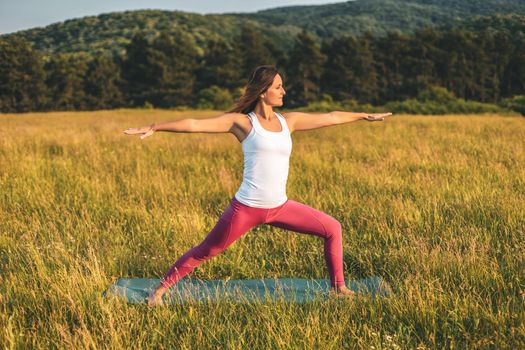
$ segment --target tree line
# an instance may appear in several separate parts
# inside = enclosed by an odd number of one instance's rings
[[[296,35],[293,47],[289,52],[284,52],[256,30],[248,26],[231,42],[220,39],[209,40],[201,56],[187,34],[181,31],[174,33],[163,32],[152,38],[140,32],[136,33],[128,45],[124,56],[104,54],[93,58],[86,54],[60,54],[45,56],[20,37],[14,35],[0,40],[0,112],[15,112],[66,110],[89,110],[152,106],[162,108],[181,107],[227,109],[240,95],[254,67],[264,64],[275,64],[281,72],[286,90],[285,106],[294,108],[329,99],[335,101],[354,101],[376,105],[418,97],[420,92],[436,87],[443,87],[459,98],[482,102],[498,103],[504,98],[525,94],[525,33],[489,28],[474,32],[461,29],[442,30],[426,28],[411,34],[392,32],[383,37],[374,37],[371,33],[358,36],[347,35],[319,41],[305,29]]]

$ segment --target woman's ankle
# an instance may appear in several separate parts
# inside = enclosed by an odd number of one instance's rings
[[[165,287],[165,286],[161,284],[155,288],[152,292],[151,294],[155,296],[156,297],[160,297],[166,293],[166,291],[170,288]]]
[[[343,289],[343,290],[348,288],[345,286],[347,285],[343,284],[341,285],[337,285],[332,287],[333,290],[337,291]]]

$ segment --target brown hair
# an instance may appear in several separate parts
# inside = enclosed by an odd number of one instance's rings
[[[264,92],[272,85],[274,78],[278,73],[278,71],[274,65],[263,65],[255,68],[242,96],[241,96],[232,109],[227,112],[232,113],[242,113],[246,114],[254,110],[258,102],[259,95]]]

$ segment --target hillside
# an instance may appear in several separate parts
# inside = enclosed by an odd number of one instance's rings
[[[307,29],[320,37],[331,37],[349,33],[356,34],[364,33],[368,31],[380,36],[390,30],[398,30],[402,32],[412,32],[419,28],[427,26],[441,26],[454,25],[457,21],[474,16],[485,16],[497,14],[525,14],[525,2],[516,0],[477,0],[473,1],[453,0],[368,0],[312,6],[296,6],[284,7],[260,11],[255,14],[259,21],[274,25],[295,26]],[[251,18],[252,14],[238,14],[237,18]]]
[[[120,55],[135,32],[144,31],[149,38],[155,36],[162,30],[174,31],[181,28],[190,34],[199,51],[209,39],[221,37],[231,42],[245,24],[252,26],[270,38],[279,48],[288,51],[293,44],[294,36],[304,28],[310,31],[320,38],[329,38],[346,34],[360,34],[369,32],[377,36],[383,35],[388,31],[412,32],[423,27],[443,27],[461,25],[461,20],[471,20],[476,16],[515,14],[525,14],[525,2],[518,0],[479,0],[473,1],[451,0],[366,0],[360,0],[333,4],[310,6],[293,6],[277,8],[250,13],[229,13],[218,15],[202,15],[178,11],[146,10],[117,12],[79,18],[53,24],[45,27],[26,30],[3,36],[19,35],[32,43],[35,48],[47,54],[66,52],[72,53],[85,52],[95,55],[103,51],[112,51]],[[476,19],[478,25],[483,25],[482,21]],[[477,24],[469,24],[474,29]]]
[[[108,50],[121,55],[124,51],[124,46],[129,43],[134,33],[141,31],[145,32],[147,37],[154,37],[162,30],[174,31],[180,29],[190,34],[197,48],[202,48],[211,39],[222,37],[229,41],[240,32],[240,27],[244,24],[253,26],[273,40],[278,47],[287,47],[292,44],[294,35],[301,31],[299,27],[289,28],[285,26],[269,29],[263,24],[249,18],[239,18],[223,15],[203,15],[178,11],[146,10],[117,12],[68,20],[44,27],[21,31],[11,35],[18,35],[32,43],[34,48],[47,54],[87,52],[93,54]]]

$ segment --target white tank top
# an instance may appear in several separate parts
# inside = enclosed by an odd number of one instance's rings
[[[243,181],[235,196],[238,201],[250,207],[265,208],[273,208],[282,205],[287,201],[286,188],[289,166],[289,160],[292,149],[292,142],[290,133],[285,118],[279,114],[275,113],[281,124],[281,132],[276,132],[268,131],[261,126],[256,115],[251,111],[248,116],[252,124],[252,128],[249,134],[241,143],[244,156],[244,162]]]

